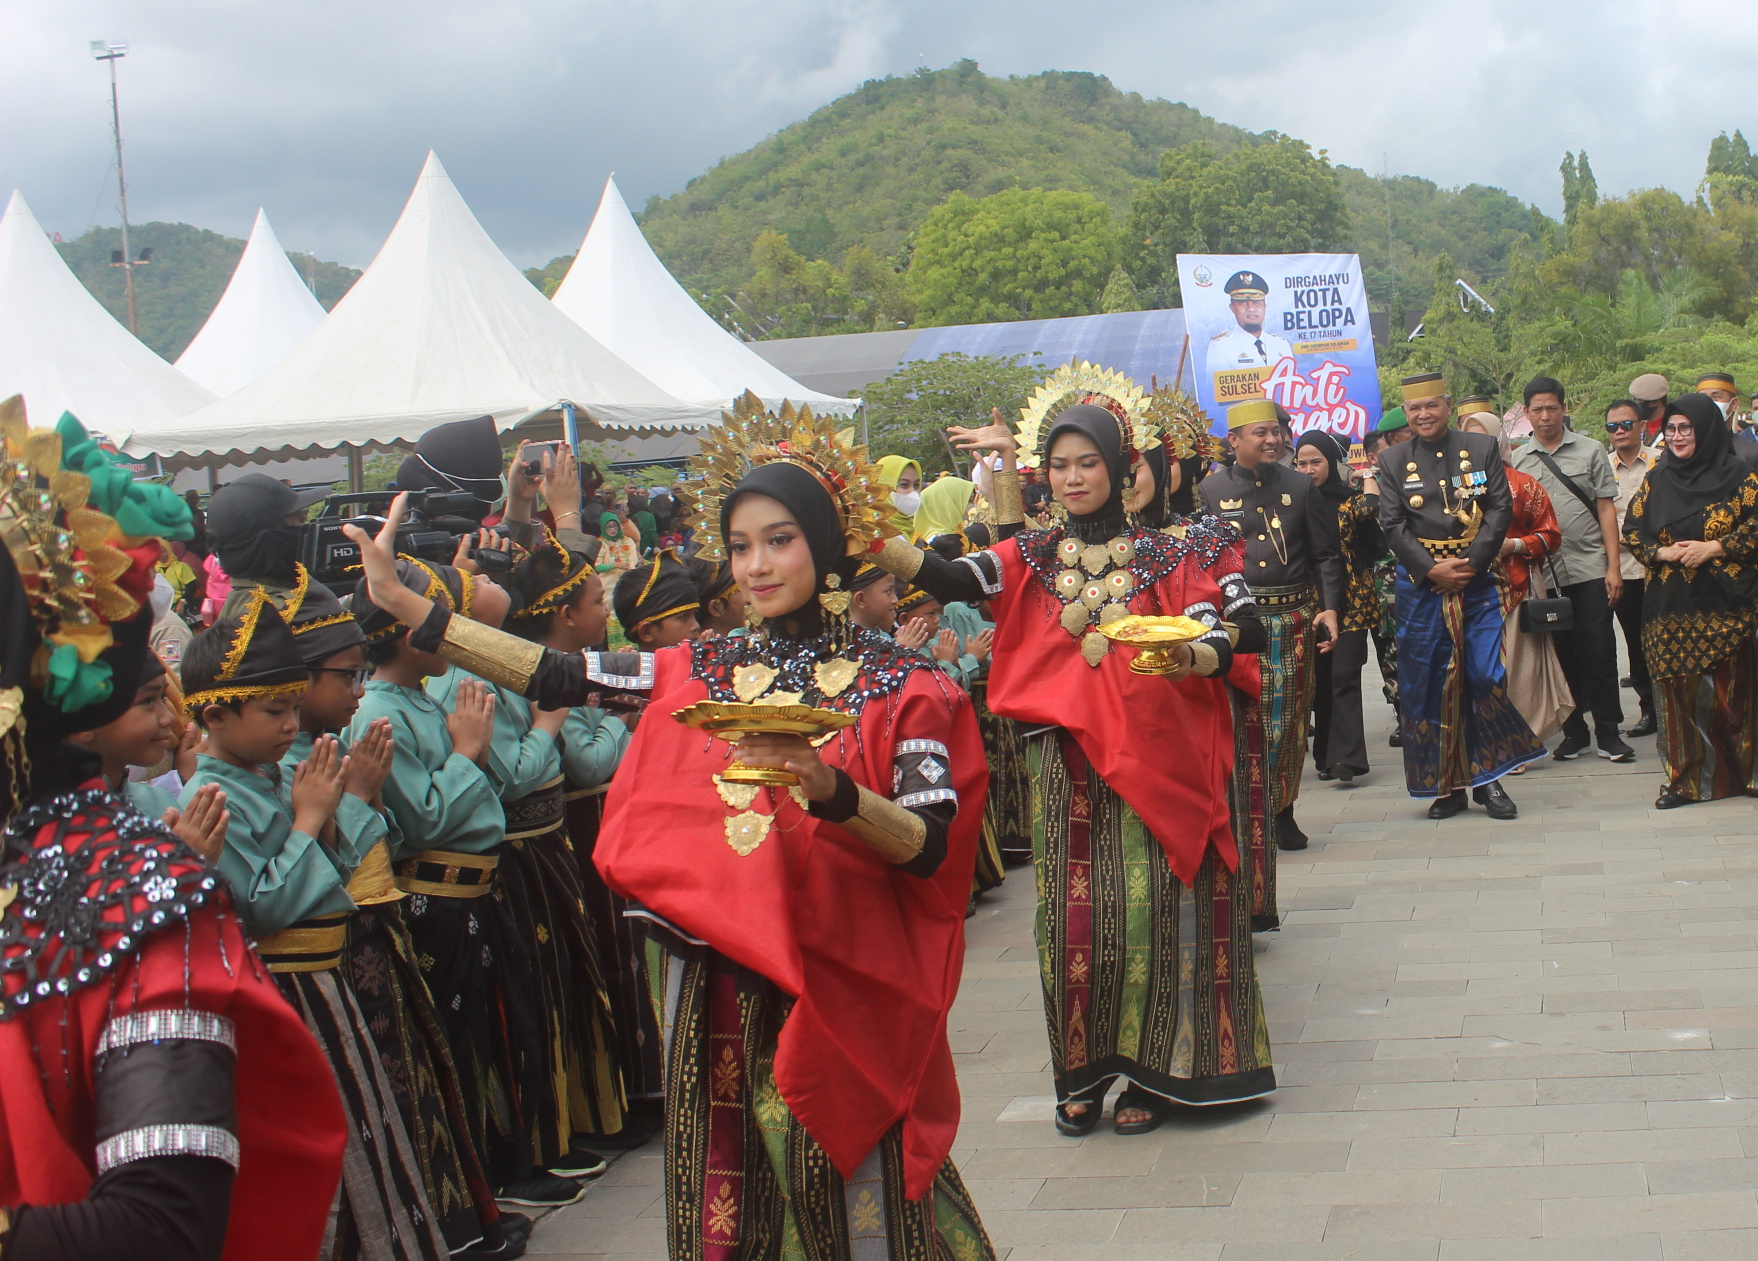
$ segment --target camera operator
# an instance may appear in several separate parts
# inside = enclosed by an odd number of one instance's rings
[[[602,539],[581,531],[582,492],[581,466],[566,444],[520,444],[506,478],[508,493],[505,514],[501,522],[513,542],[529,551],[541,543],[541,522],[536,518],[535,505],[540,492],[551,515],[557,540],[570,552],[582,555],[589,562],[596,562]]]
[[[249,473],[213,491],[207,509],[207,540],[231,584],[231,591],[219,613],[220,619],[236,615],[253,590],[261,589],[280,611],[300,582],[299,548],[307,509],[330,493],[326,486],[300,492],[278,480],[261,473]]]
[[[417,442],[413,453],[403,460],[391,488],[397,490],[465,491],[476,497],[478,510],[468,515],[468,526],[478,526],[505,494],[502,478],[502,451],[492,417],[484,416],[447,424],[427,431]],[[445,523],[435,522],[436,527],[451,529],[453,523],[448,519]]]

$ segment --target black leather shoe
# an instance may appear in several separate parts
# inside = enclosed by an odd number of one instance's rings
[[[1627,689],[1634,689],[1634,684],[1633,677],[1626,675],[1619,678],[1619,687]]]
[[[1329,782],[1338,778],[1328,769],[1318,769],[1316,773],[1316,778],[1322,782]]]
[[[1469,808],[1465,789],[1456,789],[1449,795],[1437,798],[1431,805],[1427,813],[1428,818],[1434,820],[1445,820],[1465,811]]]
[[[1278,848],[1285,851],[1299,851],[1308,847],[1309,837],[1300,829],[1293,816],[1293,810],[1290,806],[1275,817],[1275,825]]]
[[[1642,737],[1655,735],[1657,731],[1657,718],[1651,711],[1640,715],[1638,722],[1626,731],[1625,735],[1632,737]]]
[[[1669,788],[1663,788],[1655,802],[1655,810],[1668,810],[1696,803],[1691,799],[1685,798]]]
[[[1402,748],[1402,743],[1401,728],[1395,727],[1391,732],[1388,739],[1388,746],[1394,748]]]
[[[1491,818],[1499,820],[1511,820],[1517,817],[1518,812],[1517,807],[1498,781],[1473,789],[1472,799],[1484,807]]]

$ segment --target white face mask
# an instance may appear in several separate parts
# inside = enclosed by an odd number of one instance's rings
[[[921,504],[921,496],[919,492],[894,492],[891,497],[895,506],[902,514],[913,517],[919,509]]]

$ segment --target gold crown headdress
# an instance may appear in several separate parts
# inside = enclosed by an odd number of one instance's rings
[[[115,518],[88,505],[94,484],[87,474],[63,467],[63,434],[56,430],[30,428],[22,398],[15,396],[0,404],[0,534],[20,578],[40,639],[31,670],[33,687],[50,684],[50,657],[66,658],[56,667],[58,677],[66,675],[75,656],[74,683],[53,688],[57,705],[71,712],[108,693],[108,667],[94,664],[113,641],[110,623],[127,620],[139,612],[139,602],[115,583],[133,565]],[[76,676],[91,672],[91,680],[81,683]]]
[[[722,418],[722,424],[703,433],[700,453],[691,460],[692,481],[689,487],[697,506],[688,521],[704,544],[698,555],[716,561],[724,556],[719,519],[723,500],[753,468],[773,462],[787,462],[808,471],[830,495],[846,542],[846,555],[865,554],[880,537],[892,508],[889,489],[880,484],[878,467],[869,461],[866,447],[852,443],[852,431],[838,432],[831,418],[784,401],[779,414],[769,412],[762,401],[748,390]]]
[[[1157,430],[1168,449],[1168,456],[1174,462],[1195,456],[1211,462],[1220,459],[1226,450],[1222,440],[1211,432],[1210,419],[1194,397],[1175,386],[1163,386],[1153,392],[1148,401],[1147,413],[1149,421]]]
[[[1119,371],[1080,361],[1067,364],[1053,372],[1021,408],[1019,464],[1033,468],[1042,467],[1045,443],[1059,413],[1069,406],[1089,402],[1106,408],[1118,419],[1127,449],[1139,452],[1159,445],[1160,437],[1148,418],[1147,397],[1135,382]]]

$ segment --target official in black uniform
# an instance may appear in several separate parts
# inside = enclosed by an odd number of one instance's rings
[[[1504,623],[1494,567],[1512,518],[1512,501],[1506,474],[1493,437],[1451,429],[1452,402],[1440,373],[1427,373],[1403,380],[1404,410],[1416,437],[1380,453],[1376,470],[1382,531],[1397,561],[1396,610],[1404,756],[1408,790],[1413,797],[1436,797],[1428,817],[1446,819],[1468,808],[1465,790],[1496,819],[1514,819],[1518,811],[1498,781],[1546,752],[1506,695],[1502,647]]]
[[[1337,639],[1344,584],[1335,511],[1306,476],[1276,462],[1281,453],[1278,408],[1267,398],[1234,405],[1228,410],[1229,440],[1236,462],[1205,479],[1199,488],[1207,509],[1240,529],[1246,541],[1245,576],[1256,600],[1268,643],[1261,655],[1260,709],[1264,732],[1265,812],[1275,820],[1277,844],[1283,850],[1304,849],[1308,840],[1292,817],[1306,751],[1306,726],[1315,688],[1314,652],[1329,652]]]

